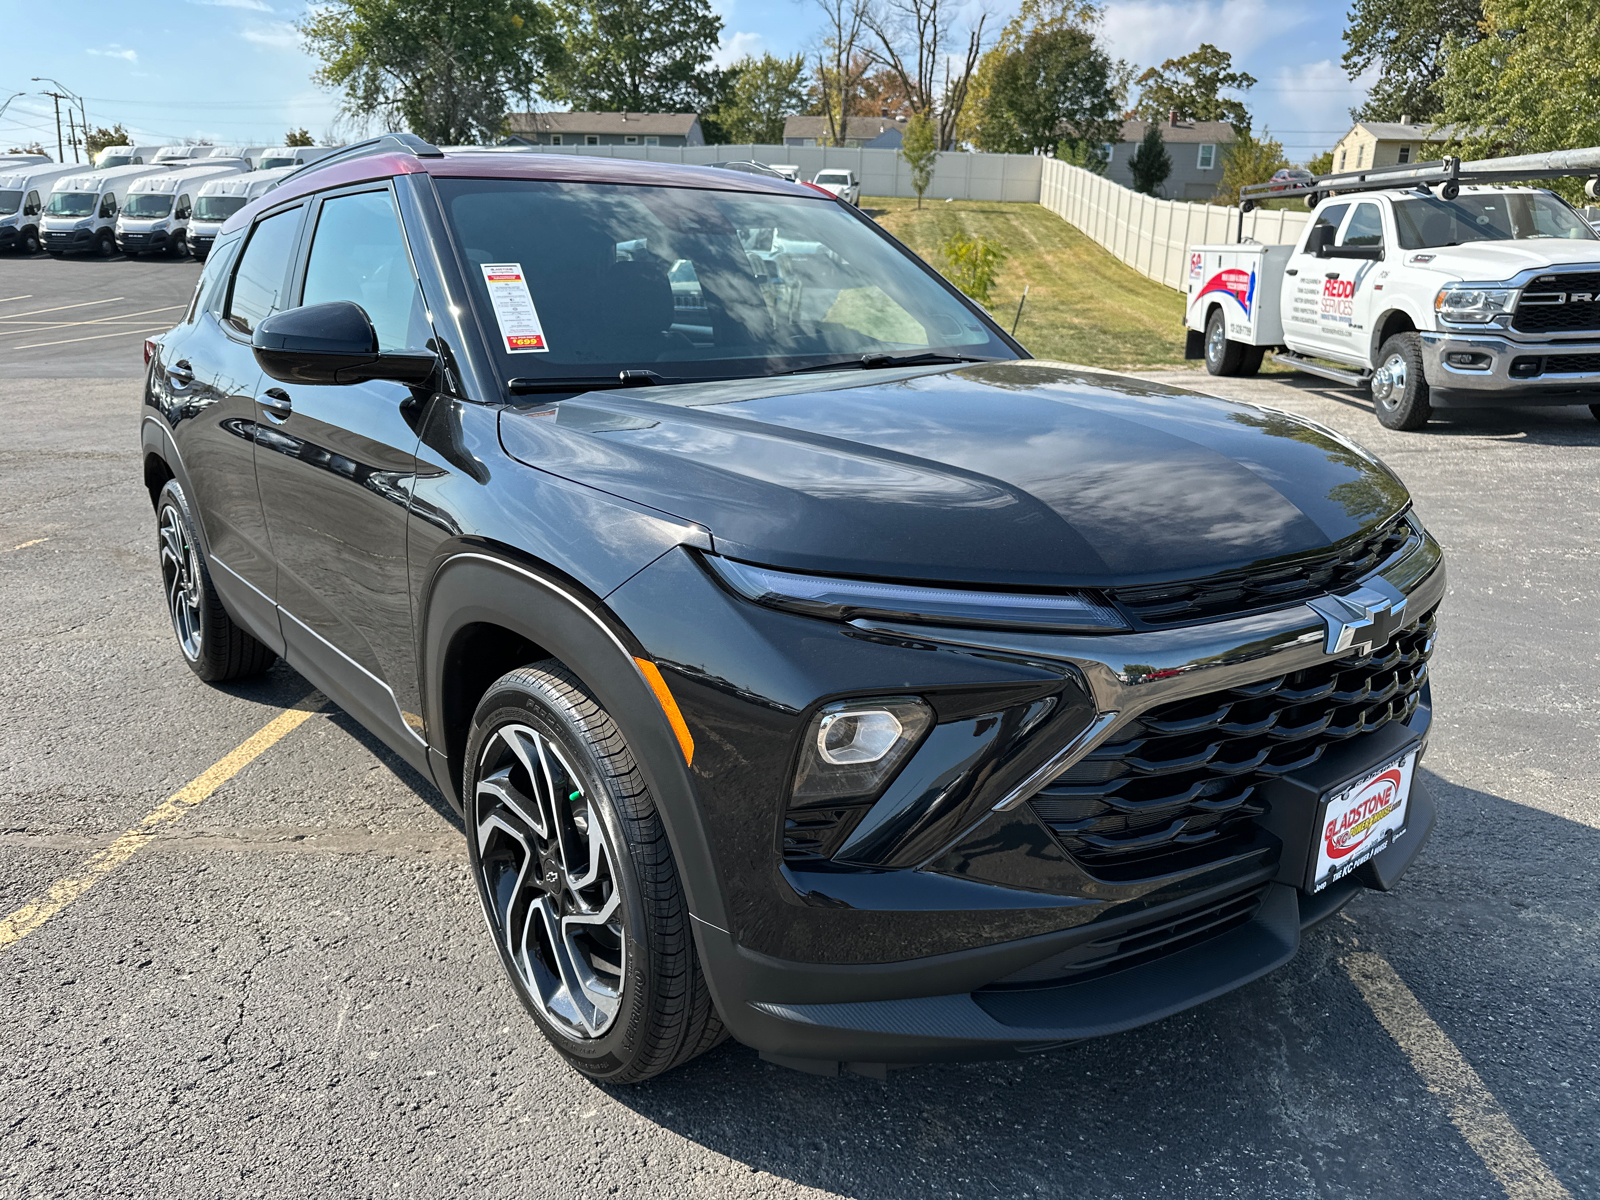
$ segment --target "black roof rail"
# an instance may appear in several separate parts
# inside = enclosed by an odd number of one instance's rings
[[[278,187],[303,172],[340,162],[383,153],[396,152],[408,153],[416,157],[437,158],[443,157],[443,150],[411,133],[388,132],[341,148],[333,153],[301,166],[278,181]]]
[[[1435,161],[1387,166],[1319,176],[1309,182],[1273,186],[1270,182],[1240,187],[1240,207],[1245,212],[1251,211],[1259,200],[1304,197],[1310,208],[1331,194],[1345,194],[1405,187],[1427,189],[1438,188],[1444,199],[1453,199],[1463,184],[1484,183],[1510,183],[1528,180],[1600,175],[1600,147],[1461,162],[1460,158],[1448,157]]]

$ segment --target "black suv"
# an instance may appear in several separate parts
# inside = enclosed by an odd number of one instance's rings
[[[590,157],[452,153],[392,134],[306,168],[235,215],[219,236],[184,322],[151,344],[141,441],[167,596],[183,656],[203,679],[228,681],[286,661],[432,780],[462,813],[484,911],[510,980],[545,1036],[579,1069],[602,1081],[640,1081],[734,1036],[772,1060],[812,1071],[1028,1053],[1140,1025],[1235,988],[1290,959],[1304,930],[1367,888],[1390,888],[1430,835],[1435,807],[1414,774],[1431,722],[1428,662],[1445,571],[1399,480],[1358,446],[1294,416],[1029,357],[991,318],[859,212],[816,190],[749,174]]]

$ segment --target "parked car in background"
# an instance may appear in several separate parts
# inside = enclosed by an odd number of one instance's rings
[[[114,228],[117,248],[131,258],[149,252],[172,256],[184,254],[187,246],[187,232],[192,216],[195,195],[207,180],[239,174],[248,170],[248,162],[241,158],[226,159],[207,157],[189,161],[165,174],[155,174],[137,178],[129,185],[121,203]]]
[[[188,245],[191,256],[203,262],[211,250],[215,238],[225,222],[252,200],[275,187],[279,181],[297,169],[288,166],[250,172],[245,174],[209,180],[202,184],[197,194],[188,232]]]
[[[153,163],[156,154],[164,148],[157,146],[141,146],[122,145],[102,148],[96,155],[94,161],[94,169],[98,170]]]
[[[184,319],[147,345],[140,448],[174,639],[184,668],[217,683],[265,671],[279,655],[441,791],[462,817],[469,868],[508,983],[557,1053],[594,1080],[647,1080],[735,1036],[773,1062],[822,1074],[922,1061],[1028,1055],[1163,1019],[1263,976],[1365,888],[1392,889],[1428,840],[1436,810],[1420,769],[1433,717],[1427,669],[1446,581],[1442,556],[1396,476],[1361,448],[1297,416],[1060,363],[1035,363],[985,312],[858,211],[810,188],[758,174],[594,156],[447,154],[406,135],[389,135],[288,178],[224,225]],[[464,1031],[500,1023],[500,1000],[480,998],[453,1015]],[[1240,1021],[1285,993],[1258,988],[1231,1006]],[[524,1055],[525,1079],[556,1059]]]
[[[57,181],[69,175],[82,173],[84,168],[79,164],[63,165],[47,161],[19,166],[0,166],[0,250],[11,249],[31,254],[41,249],[40,223],[46,202]]]
[[[791,182],[799,182],[800,168],[797,164],[772,164],[771,169],[776,172],[783,178]]]
[[[723,161],[707,164],[710,168],[727,170],[760,176],[768,178],[781,180],[787,178],[774,168],[758,162],[746,160],[736,160],[732,161]]]
[[[817,186],[852,205],[859,205],[860,189],[859,183],[853,171],[841,169],[824,169],[816,174],[812,182]]]
[[[327,146],[315,147],[305,147],[273,147],[263,149],[256,161],[256,169],[265,170],[286,167],[296,167],[316,162],[336,152],[340,148]]]
[[[45,208],[40,225],[41,239],[47,252],[56,258],[68,253],[91,252],[106,258],[116,253],[115,224],[122,197],[135,180],[151,175],[170,173],[171,165],[164,164],[123,166],[63,177],[56,182]]]
[[[1298,168],[1286,168],[1276,171],[1268,182],[1272,191],[1281,191],[1293,186],[1308,184],[1313,181],[1314,177],[1310,171]]]

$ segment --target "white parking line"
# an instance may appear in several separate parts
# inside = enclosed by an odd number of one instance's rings
[[[22,300],[32,298],[32,294],[23,294],[15,296],[0,298],[0,303]]]
[[[1511,1200],[1572,1200],[1571,1195],[1545,1164],[1458,1049],[1382,955],[1356,951],[1343,960],[1347,972],[1380,1022],[1400,1047],[1432,1093],[1442,1101],[1463,1138],[1480,1157]]]
[[[99,300],[66,305],[14,314],[8,314],[0,317],[0,321],[9,321],[38,314],[58,311],[119,301],[127,298],[124,297],[112,297]]]
[[[114,337],[129,336],[147,336],[154,333],[163,332],[167,327],[163,326],[152,329],[125,331],[38,343],[27,344],[10,347],[14,350],[45,347]]]
[[[21,336],[80,326],[85,326],[131,320],[152,314],[184,309],[187,304],[178,304],[108,317],[77,321],[22,321],[17,329],[0,329],[0,336],[16,335]]]

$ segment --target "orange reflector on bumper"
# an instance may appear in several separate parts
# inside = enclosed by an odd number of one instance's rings
[[[665,714],[678,740],[687,764],[692,765],[694,750],[694,742],[684,719],[660,671],[652,661],[634,657],[634,662],[650,686]]]

